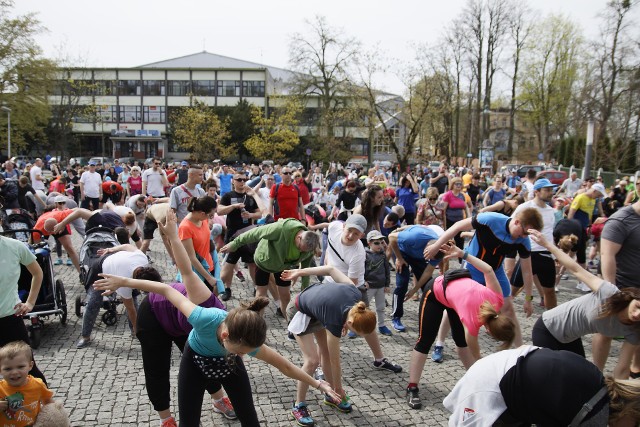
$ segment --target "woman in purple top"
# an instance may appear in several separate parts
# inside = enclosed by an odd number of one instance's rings
[[[416,201],[418,198],[419,187],[415,180],[411,174],[407,174],[402,178],[400,186],[396,191],[397,203],[405,208],[405,213],[404,218],[408,226],[414,224],[416,213]]]
[[[169,301],[162,295],[151,293],[141,302],[138,312],[136,337],[140,340],[147,393],[154,408],[158,413],[163,427],[176,425],[170,409],[170,371],[172,342],[182,352],[192,327],[185,316]],[[219,299],[199,280],[192,280],[187,276],[184,283],[173,283],[169,285],[189,298],[193,303],[206,308],[213,307],[226,309]],[[230,402],[220,387],[217,391],[212,387],[206,389],[212,395],[214,412],[222,413],[227,419],[235,419],[236,415]],[[185,249],[179,238],[175,213],[170,210],[167,216],[167,225],[159,224],[162,231],[168,237],[176,251]],[[134,271],[132,278],[162,282],[162,277],[153,267],[140,267]],[[185,259],[189,263],[188,257],[181,257],[176,254],[177,265]]]

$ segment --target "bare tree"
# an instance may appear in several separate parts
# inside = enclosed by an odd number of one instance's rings
[[[327,150],[330,156],[330,160],[334,160],[336,155],[345,151],[346,129],[355,115],[347,110],[351,107],[348,95],[351,68],[356,64],[360,45],[359,41],[346,35],[341,31],[330,26],[325,17],[317,16],[312,22],[307,21],[310,30],[308,34],[293,34],[290,44],[290,63],[297,76],[292,83],[292,91],[306,99],[307,104],[318,109],[318,119],[316,124],[318,144]],[[337,132],[342,125],[342,135]]]

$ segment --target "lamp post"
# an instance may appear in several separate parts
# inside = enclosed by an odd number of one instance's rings
[[[481,171],[483,164],[482,153],[483,148],[486,139],[485,135],[487,130],[487,123],[489,112],[490,114],[489,106],[485,103],[482,113],[481,140],[479,150],[479,167]]]
[[[7,138],[8,138],[7,155],[8,159],[11,159],[11,119],[10,121],[12,109],[6,106],[1,106],[0,109],[3,111],[7,112],[8,119],[8,123]]]

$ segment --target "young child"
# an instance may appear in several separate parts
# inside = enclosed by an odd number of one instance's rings
[[[382,234],[376,230],[371,230],[367,236],[368,247],[366,250],[365,273],[366,292],[365,303],[369,304],[372,299],[375,299],[376,312],[378,324],[378,333],[389,336],[393,334],[385,324],[385,306],[386,308],[385,293],[390,292],[390,268],[385,253],[386,247],[386,243]]]
[[[47,388],[41,379],[32,376],[28,374],[33,365],[31,347],[23,341],[14,341],[0,348],[0,373],[4,379],[0,381],[0,424],[4,427],[21,427],[33,425],[41,409],[41,405],[51,403],[54,393]]]

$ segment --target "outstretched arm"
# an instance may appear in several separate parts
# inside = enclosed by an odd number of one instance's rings
[[[424,255],[425,259],[433,259],[436,255],[440,249],[442,245],[452,239],[460,232],[465,231],[469,231],[473,229],[472,222],[472,218],[468,218],[458,222],[451,227],[443,233],[434,244],[425,247],[424,251]]]
[[[499,211],[503,209],[505,205],[504,201],[501,200],[489,206],[487,206],[479,211],[480,213],[489,212],[495,212]]]
[[[353,281],[346,275],[333,266],[326,265],[322,266],[312,267],[295,270],[286,270],[282,272],[281,276],[283,280],[292,281],[299,277],[315,275],[324,276],[330,275],[336,283],[353,284]]]
[[[493,269],[491,266],[482,260],[468,253],[466,253],[461,249],[457,247],[454,243],[450,242],[442,247],[441,251],[445,253],[444,259],[456,258],[463,258],[481,272],[483,273],[485,281],[486,287],[500,295],[502,295],[502,291],[500,285]]]
[[[109,295],[114,291],[121,287],[135,288],[143,291],[155,293],[163,296],[168,300],[188,318],[192,312],[197,306],[181,293],[169,286],[159,282],[145,280],[131,279],[119,276],[102,273],[98,274],[103,278],[96,281],[93,285],[95,289],[105,291],[102,295]]]
[[[73,208],[74,212],[69,215],[61,221],[54,227],[53,234],[57,234],[63,231],[66,226],[76,219],[80,218],[86,221],[95,213],[87,209],[79,208]]]
[[[556,260],[561,264],[579,280],[586,284],[594,292],[598,290],[602,285],[603,279],[598,277],[581,267],[578,263],[552,243],[547,241],[539,231],[531,229],[528,231],[530,238],[539,245],[544,247],[555,256]]]

